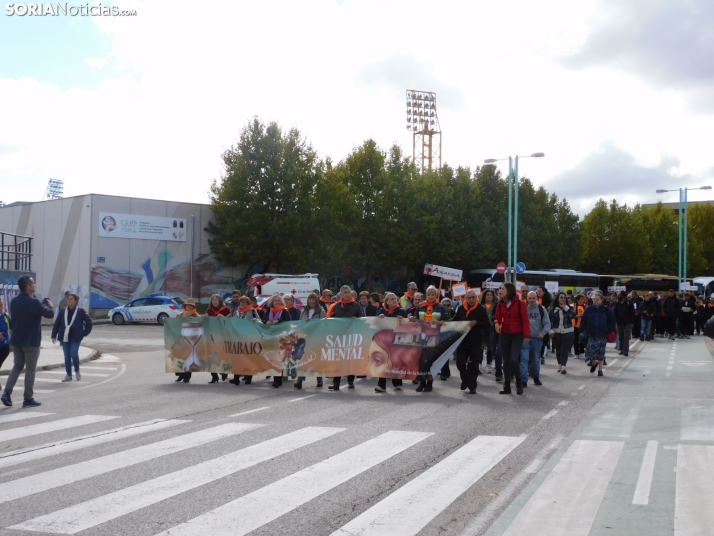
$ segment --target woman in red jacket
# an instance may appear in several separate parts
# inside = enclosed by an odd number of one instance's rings
[[[518,396],[523,393],[522,379],[519,373],[519,361],[521,349],[524,342],[530,342],[530,324],[526,305],[517,294],[515,286],[511,283],[504,283],[499,291],[500,300],[497,306],[494,320],[494,324],[499,336],[504,365],[504,386],[500,394],[511,394],[510,384],[511,374],[515,373],[517,392]]]
[[[206,317],[231,317],[231,309],[225,305],[224,301],[219,294],[213,294],[210,305],[207,310]],[[218,373],[211,373],[212,380],[208,383],[218,383]],[[221,374],[222,380],[226,381],[228,374]]]

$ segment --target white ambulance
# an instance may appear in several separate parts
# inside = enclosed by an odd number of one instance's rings
[[[295,298],[295,304],[299,309],[303,309],[307,302],[307,297],[314,291],[320,292],[319,275],[310,273],[306,274],[296,274],[292,275],[265,273],[263,274],[255,274],[248,280],[249,293],[256,297],[259,303],[270,297],[275,293],[286,294],[292,294]]]

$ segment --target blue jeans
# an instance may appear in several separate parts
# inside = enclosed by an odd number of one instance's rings
[[[523,343],[520,355],[520,370],[522,381],[525,385],[527,383],[529,370],[533,378],[538,378],[540,373],[541,359],[541,351],[543,344],[543,339],[536,337],[535,338],[531,338],[529,343]]]
[[[652,323],[652,319],[643,317],[641,319],[641,324],[640,337],[645,338],[649,338]]]
[[[72,365],[73,363],[75,372],[79,372],[79,358],[78,351],[80,346],[80,342],[72,341],[67,342],[60,342],[64,353],[66,373],[68,376],[72,376]]]

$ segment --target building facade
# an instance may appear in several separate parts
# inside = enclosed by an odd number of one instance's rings
[[[221,294],[228,292],[245,276],[240,269],[223,267],[211,254],[208,242],[210,235],[204,230],[213,218],[209,205],[92,194],[31,203],[18,203],[0,208],[0,232],[32,237],[32,272],[36,273],[38,297],[50,297],[54,304],[59,304],[68,290],[80,295],[80,305],[96,317],[104,315],[109,309],[150,293],[157,293],[184,298],[193,297],[207,303],[214,292]]]

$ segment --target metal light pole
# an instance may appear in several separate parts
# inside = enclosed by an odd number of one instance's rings
[[[681,291],[681,286],[686,280],[687,267],[688,231],[688,203],[687,194],[689,190],[711,190],[712,186],[704,186],[697,188],[682,188],[669,190],[663,189],[656,190],[656,193],[679,192],[678,235],[679,240],[678,255],[678,273],[679,287],[678,291]]]
[[[508,273],[513,284],[516,284],[517,278],[515,267],[518,262],[517,258],[518,244],[518,194],[519,190],[518,169],[518,164],[519,158],[541,158],[545,156],[541,151],[530,155],[516,155],[515,159],[509,155],[508,159],[509,163],[508,186],[508,253],[507,257],[508,267]],[[484,160],[484,165],[491,165],[498,161],[507,159],[503,158],[501,159],[488,159]]]

